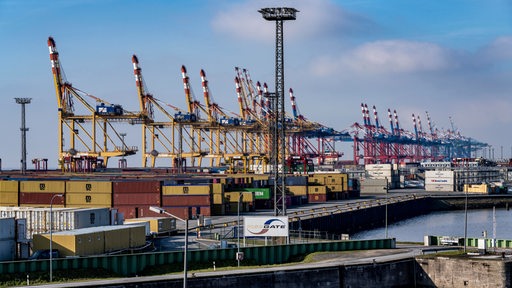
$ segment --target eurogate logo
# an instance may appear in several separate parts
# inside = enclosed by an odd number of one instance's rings
[[[244,236],[288,236],[288,217],[271,217],[273,218],[265,217],[244,217]]]

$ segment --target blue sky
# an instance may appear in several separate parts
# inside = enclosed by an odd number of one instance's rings
[[[275,24],[262,19],[257,10],[264,7],[288,6],[298,9],[297,20],[285,22],[285,86],[294,90],[300,112],[308,118],[339,130],[349,129],[354,122],[362,122],[360,102],[376,106],[382,122],[387,124],[387,108],[397,109],[401,126],[412,131],[411,113],[420,115],[426,130],[425,110],[429,113],[436,128],[448,129],[452,118],[457,129],[464,135],[493,145],[495,158],[511,156],[512,148],[511,123],[512,61],[512,2],[503,0],[357,0],[236,1],[226,0],[207,1],[63,0],[43,1],[0,0],[0,51],[3,58],[0,73],[2,140],[0,154],[3,168],[18,168],[20,156],[20,106],[14,103],[13,97],[32,97],[32,104],[27,106],[28,158],[48,158],[50,167],[57,167],[57,109],[46,41],[49,35],[54,37],[67,80],[77,88],[133,111],[138,109],[131,59],[132,53],[138,56],[146,83],[151,93],[170,104],[186,108],[180,71],[181,65],[186,65],[195,95],[201,100],[200,68],[206,71],[214,100],[229,111],[238,111],[234,84],[235,66],[248,69],[254,81],[266,82],[273,88],[274,70]],[[128,133],[126,143],[140,147],[140,130],[127,125],[118,128]],[[128,159],[130,166],[140,166],[140,154]],[[350,151],[350,143],[344,143],[340,149]]]

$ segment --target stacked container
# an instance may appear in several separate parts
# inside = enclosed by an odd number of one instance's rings
[[[113,182],[113,207],[117,209],[119,213],[122,213],[125,219],[144,217],[162,216],[149,210],[150,205],[159,207],[161,204],[160,196],[161,190],[161,185],[160,181],[120,181],[118,182]]]
[[[66,207],[112,207],[112,182],[106,181],[66,181]]]
[[[187,219],[198,215],[211,216],[212,192],[211,194],[212,184],[204,185],[168,185],[164,180],[162,188],[162,207],[166,209],[166,211],[183,219]]]
[[[57,194],[65,194],[65,181],[39,181],[35,180],[33,181],[20,181],[19,198],[20,206],[39,207],[50,207],[52,197]],[[53,207],[64,207],[65,200],[64,197],[55,197],[53,203]]]
[[[445,171],[425,171],[425,191],[436,191],[451,192],[455,191],[454,172],[447,170]]]
[[[311,203],[323,203],[327,201],[327,187],[324,185],[312,185],[308,186],[308,202]]]
[[[375,179],[382,180],[387,179],[388,183],[388,188],[391,189],[400,188],[400,176],[399,171],[395,168],[393,164],[366,164],[365,167],[366,174],[365,177],[367,179]]]
[[[212,215],[225,215],[226,207],[227,203],[225,202],[224,191],[224,185],[220,183],[213,183],[212,186],[212,196],[213,200],[212,211]]]

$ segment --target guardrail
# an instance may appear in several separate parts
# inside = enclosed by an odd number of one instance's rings
[[[101,268],[123,276],[133,276],[148,267],[152,266],[179,263],[183,262],[183,251],[174,251],[170,252],[159,252],[119,255],[53,259],[53,270],[82,269],[92,269]],[[244,260],[251,260],[259,265],[278,264],[286,263],[291,257],[316,252],[362,250],[395,248],[395,239],[375,239],[371,240],[340,241],[267,246],[245,247],[239,249],[244,253]],[[188,263],[209,263],[213,261],[230,260],[236,261],[237,248],[230,248],[226,249],[194,250],[189,250],[187,255]],[[0,273],[5,274],[39,272],[49,271],[49,260],[28,260],[25,261],[0,262]]]
[[[453,243],[453,241],[442,241],[448,236],[426,236],[428,242],[427,244],[432,246],[441,245],[447,245],[452,244],[460,246],[464,246],[464,237],[450,237],[451,239],[456,238],[458,243]],[[502,239],[496,239],[495,242],[496,245],[493,245],[494,239],[486,238],[486,248],[512,248],[512,240]],[[483,238],[474,238],[468,237],[466,243],[466,247],[478,247],[478,240]]]

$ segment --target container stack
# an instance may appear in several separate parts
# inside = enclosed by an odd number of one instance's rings
[[[149,210],[150,205],[159,207],[161,203],[160,198],[161,188],[160,181],[117,181],[113,183],[113,207],[118,210],[118,212],[123,214],[123,218],[127,219],[143,217],[162,216]]]
[[[400,177],[399,170],[395,169],[395,165],[391,164],[366,164],[365,167],[365,179],[375,179],[382,180],[387,179],[388,183],[388,189],[395,189],[400,187]]]
[[[162,207],[168,212],[183,219],[185,219],[199,215],[207,216],[211,216],[212,192],[211,194],[212,184],[202,185],[168,185],[164,180],[162,188]]]
[[[291,205],[293,206],[300,205],[308,203],[308,185],[307,187],[308,181],[308,176],[287,176],[285,182],[287,190],[286,194],[291,197]]]
[[[308,186],[308,202],[311,203],[322,203],[327,202],[327,187],[323,185],[312,185]]]
[[[389,183],[386,179],[371,179],[367,178],[365,179],[361,179],[360,184],[360,193],[363,194],[385,194],[389,191],[387,187]]]
[[[176,231],[176,219],[168,217],[143,217],[141,218],[134,218],[125,220],[125,224],[144,223],[148,222],[149,228],[149,233],[157,234],[157,235],[166,233],[170,233]]]
[[[213,183],[212,186],[212,196],[213,200],[212,211],[212,215],[225,215],[226,211],[226,205],[229,204],[225,202],[224,189],[224,185],[220,183]]]
[[[108,181],[66,181],[66,192],[65,190],[66,207],[112,207],[112,182]]]
[[[454,171],[444,170],[446,171],[434,171],[425,171],[425,191],[434,191],[451,192],[455,191],[454,177]]]

